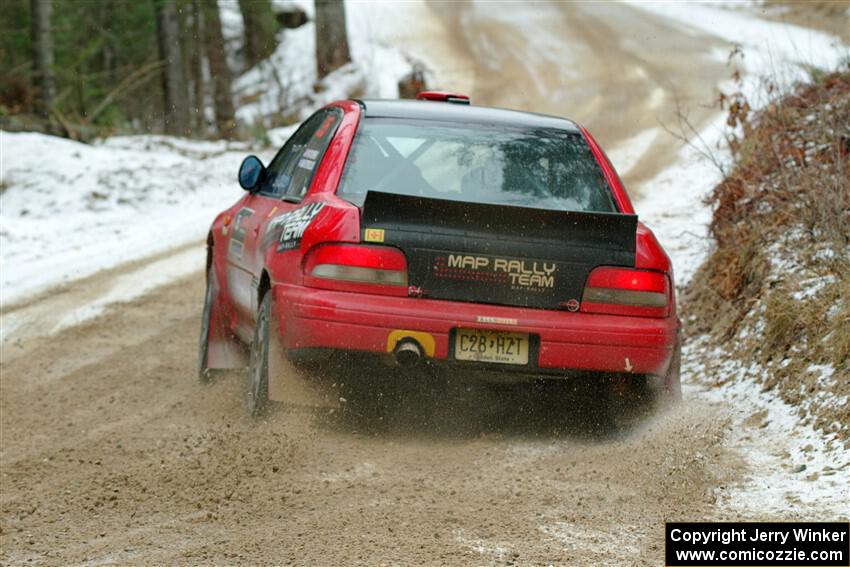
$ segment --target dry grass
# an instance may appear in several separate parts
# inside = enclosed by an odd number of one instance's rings
[[[734,356],[759,361],[766,367],[765,388],[777,388],[784,399],[801,407],[801,412],[825,430],[838,431],[841,438],[850,440],[846,396],[850,395],[850,187],[850,71],[822,76],[776,99],[763,110],[753,115],[740,95],[727,98],[730,126],[738,126],[743,135],[729,140],[735,163],[730,173],[714,190],[707,201],[715,208],[710,229],[716,245],[686,294],[686,307],[696,322],[690,332],[709,333],[730,346]],[[821,365],[832,365],[833,375],[821,378]]]
[[[799,342],[802,334],[806,329],[806,323],[801,310],[795,308],[795,303],[786,288],[779,288],[766,295],[764,316],[765,324],[763,342],[762,356],[768,358],[775,356],[783,357],[791,346]]]
[[[832,364],[837,368],[843,368],[846,370],[850,364],[850,298],[850,278],[846,277],[837,288],[840,304],[838,311],[830,322],[827,337],[830,348],[831,360]]]

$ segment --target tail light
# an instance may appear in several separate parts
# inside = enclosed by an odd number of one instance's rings
[[[408,283],[406,258],[400,250],[386,246],[343,244],[324,244],[312,249],[304,260],[304,282],[306,286],[345,291],[362,291],[392,295],[406,296]]]
[[[669,279],[664,272],[608,267],[598,267],[591,272],[584,290],[581,308],[582,312],[653,317],[664,317],[670,314],[671,292]]]

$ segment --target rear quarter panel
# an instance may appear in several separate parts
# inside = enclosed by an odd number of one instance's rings
[[[343,110],[343,118],[318,167],[305,198],[295,211],[316,203],[322,203],[322,208],[306,228],[298,246],[291,251],[279,252],[276,239],[264,240],[262,253],[264,260],[264,269],[268,272],[272,285],[287,283],[301,285],[303,278],[301,267],[305,253],[314,246],[325,241],[359,242],[359,208],[335,196],[361,116],[360,106],[354,101],[338,101],[329,105]],[[275,217],[270,217],[265,223],[274,222]],[[265,233],[265,224],[260,230]]]

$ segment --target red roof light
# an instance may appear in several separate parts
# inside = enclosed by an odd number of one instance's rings
[[[457,93],[438,91],[422,91],[417,94],[416,99],[419,100],[423,100],[443,102],[448,102],[458,104],[470,104],[470,100],[469,96]]]

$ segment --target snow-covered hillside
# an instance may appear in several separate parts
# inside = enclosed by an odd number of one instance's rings
[[[215,214],[236,200],[241,192],[236,182],[236,171],[247,150],[243,144],[194,141],[155,136],[119,137],[90,145],[42,134],[0,132],[0,150],[2,154],[3,192],[0,196],[0,247],[2,251],[2,302],[7,303],[39,291],[50,285],[88,275],[96,271],[200,239]]]

